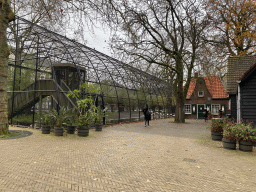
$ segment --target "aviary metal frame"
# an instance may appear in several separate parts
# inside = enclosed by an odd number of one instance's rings
[[[102,88],[102,93],[108,113],[105,118],[108,120],[115,119],[118,123],[124,119],[129,120],[143,118],[141,111],[143,106],[148,103],[150,108],[153,112],[153,118],[162,118],[167,117],[171,112],[171,105],[170,101],[172,90],[168,83],[163,80],[123,62],[115,59],[87,46],[63,36],[31,22],[23,18],[16,16],[16,20],[9,25],[8,34],[8,42],[12,52],[9,64],[13,72],[13,83],[12,90],[8,91],[12,104],[11,111],[8,113],[13,115],[15,106],[14,95],[26,91],[21,85],[23,80],[22,76],[24,71],[31,71],[34,77],[32,78],[34,89],[28,91],[34,92],[34,100],[36,96],[36,92],[45,91],[39,89],[37,81],[44,74],[50,78],[56,80],[54,65],[67,63],[76,68],[79,83],[88,82],[94,84]],[[35,63],[32,66],[28,67],[25,62]],[[85,76],[81,76],[81,69],[85,70]],[[61,92],[57,85],[54,91]],[[19,75],[19,81],[17,81],[17,75]],[[33,116],[33,124],[34,122],[34,114]],[[33,113],[35,113],[35,106]]]

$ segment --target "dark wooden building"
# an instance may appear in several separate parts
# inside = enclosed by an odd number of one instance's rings
[[[78,78],[83,78],[82,79],[82,81],[85,82],[85,68],[79,67],[80,73],[80,77],[79,76],[77,70],[77,69],[73,64],[67,63],[59,63],[57,64],[53,64],[54,69],[57,81],[59,85],[61,85],[61,81],[64,81],[69,88],[70,90],[79,89],[79,85],[80,79]]]
[[[238,120],[242,119],[249,122],[253,122],[255,126],[256,122],[256,62],[254,65],[249,68],[239,80],[238,83],[237,102],[237,118]]]
[[[227,94],[218,76],[212,76],[210,77],[198,77],[192,78],[189,87],[188,92],[186,98],[184,109],[186,118],[190,118],[203,119],[203,113],[204,109],[207,109],[212,115],[217,117],[219,114],[219,110],[222,110],[224,115],[228,113],[228,103],[229,99]]]
[[[248,77],[249,74],[252,75],[249,71],[252,70],[253,65],[256,63],[256,56],[245,56],[241,57],[231,57],[228,59],[228,63],[227,84],[227,89],[226,89],[230,99],[231,111],[231,118],[235,119],[240,122],[241,116],[240,109],[242,109],[246,106],[243,106],[244,103],[240,103],[239,106],[237,105],[238,97],[238,89],[239,85],[243,88],[248,89],[249,91],[248,86],[254,87],[255,90],[256,89],[256,85],[254,85],[251,79],[249,83],[249,85],[247,81],[250,79],[247,78],[252,78],[252,76]],[[243,115],[244,116],[246,114],[250,116],[254,115],[248,111],[250,113],[246,113],[244,110]],[[248,96],[245,96],[246,92],[243,92],[244,96],[245,99]],[[247,94],[253,94],[251,93],[253,92],[249,93]],[[252,90],[253,88],[251,88],[251,92]]]

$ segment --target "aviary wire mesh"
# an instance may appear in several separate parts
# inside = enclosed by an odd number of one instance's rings
[[[48,102],[44,102],[43,109],[50,105],[54,107],[53,103],[61,105],[59,100],[61,96],[57,98],[49,92],[57,91],[60,94],[66,94],[68,90],[75,87],[70,84],[87,82],[100,86],[102,90],[102,95],[101,104],[104,100],[107,109],[106,118],[107,122],[119,122],[123,120],[137,120],[144,117],[141,111],[144,105],[148,103],[150,108],[153,112],[153,118],[160,118],[167,117],[171,112],[171,87],[164,81],[150,74],[133,67],[123,62],[106,55],[66,37],[53,32],[20,17],[16,17],[16,20],[10,24],[8,31],[8,41],[12,53],[10,58],[9,67],[10,74],[8,87],[9,89],[8,93],[9,101],[8,100],[9,119],[18,115],[31,112],[31,106],[35,106],[32,111],[37,112],[38,105],[34,105],[39,101],[40,97],[45,98]],[[52,79],[58,83],[53,87],[43,86],[43,80]],[[49,104],[49,97],[44,96],[53,96],[53,102]],[[24,107],[16,107],[18,103],[23,103]],[[72,75],[76,77],[71,81],[68,80]],[[34,100],[32,101],[20,101],[21,96],[25,100]]]

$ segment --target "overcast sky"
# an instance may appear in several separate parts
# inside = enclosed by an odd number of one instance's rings
[[[65,32],[64,32],[65,34],[68,38],[77,40],[80,43],[84,44],[89,47],[92,48],[96,49],[96,50],[105,54],[111,56],[111,55],[108,43],[109,42],[110,34],[110,30],[104,28],[104,30],[99,23],[98,27],[94,27],[93,31],[86,26],[87,25],[83,26],[83,30],[84,40],[86,40],[86,43],[84,43],[81,39],[79,35],[74,34],[74,28],[72,28],[72,26],[67,27]]]
[[[87,40],[87,44],[85,44],[89,47],[94,48],[98,51],[108,55],[111,56],[111,55],[108,43],[109,42],[110,32],[110,31],[105,30],[98,28],[99,29],[95,29],[95,34],[93,35],[88,32],[85,32],[85,37]]]

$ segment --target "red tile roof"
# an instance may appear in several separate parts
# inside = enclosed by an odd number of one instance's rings
[[[187,94],[186,99],[190,99],[191,96],[194,91],[196,84],[196,79],[194,78],[192,78],[190,82]]]
[[[205,81],[206,86],[208,90],[212,96],[212,99],[223,99],[228,98],[228,96],[218,76],[212,76],[210,77],[202,77]],[[196,78],[192,78],[189,86],[187,94],[186,99],[190,99],[191,96],[194,91],[194,90],[196,86]]]

